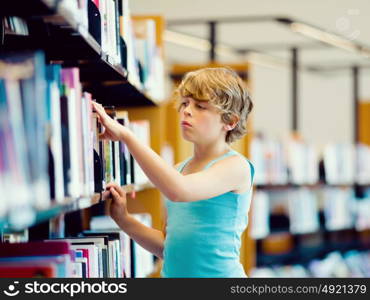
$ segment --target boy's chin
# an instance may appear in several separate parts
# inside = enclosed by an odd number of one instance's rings
[[[194,139],[187,134],[183,132],[182,131],[182,135],[183,139],[189,142],[194,142]]]

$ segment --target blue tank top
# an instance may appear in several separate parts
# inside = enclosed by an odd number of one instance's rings
[[[247,277],[240,262],[241,236],[248,223],[248,218],[247,214],[249,209],[252,191],[251,189],[244,193],[240,194],[228,192],[212,198],[191,202],[175,202],[165,199],[168,214],[163,256],[164,262],[161,273],[162,277],[204,277],[208,278]],[[234,155],[242,155],[232,150],[207,164],[205,170],[221,159]],[[179,167],[178,172],[182,171],[191,158],[187,158]],[[251,169],[251,178],[253,183],[254,167],[248,159]]]

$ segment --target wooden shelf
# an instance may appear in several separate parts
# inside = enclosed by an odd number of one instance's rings
[[[2,6],[2,14],[5,15],[24,17],[40,16],[44,16],[54,14],[55,8],[58,1],[54,0],[29,0],[25,1],[19,0],[10,1]]]
[[[32,224],[28,224],[23,228],[15,228],[9,222],[8,217],[0,218],[0,231],[2,230],[6,231],[10,230],[10,231],[14,230],[19,231],[32,226],[39,224],[57,216],[62,213],[67,213],[83,209],[88,208],[102,201],[100,193],[96,193],[91,196],[84,196],[77,198],[66,197],[62,203],[56,203],[54,200],[48,209],[36,210],[35,220]],[[142,184],[133,184],[122,186],[123,189],[128,193],[144,191],[155,187],[149,182]]]
[[[85,85],[85,89],[89,92],[93,94],[94,98],[96,98],[98,102],[104,105],[109,105],[113,106],[117,108],[126,107],[134,107],[153,106],[157,106],[157,103],[143,93],[138,90],[134,85],[127,81],[122,81],[120,82],[112,82],[108,84],[99,82],[92,82]],[[82,76],[87,73],[90,73],[89,77],[92,73],[87,70],[82,69]]]
[[[28,224],[25,228],[16,228],[17,231],[22,230],[28,227],[33,226],[48,220],[62,213],[67,213],[87,208],[100,202],[100,194],[98,193],[93,194],[95,195],[89,196],[80,197],[76,199],[68,197],[69,198],[65,198],[63,203],[57,203],[53,202],[49,208],[41,210],[36,211],[35,220],[32,224]],[[14,225],[10,224],[7,217],[0,219],[0,229],[5,231],[10,230],[15,230]]]
[[[358,239],[358,235],[366,231],[355,231],[355,229],[343,229],[341,230],[332,231],[320,230],[316,232],[299,235],[295,235],[283,232],[277,234],[277,238],[275,238],[271,235],[265,239],[257,241],[257,265],[258,267],[262,266],[300,264],[306,264],[315,259],[326,256],[329,253],[335,251],[346,252],[354,249],[361,250],[369,249],[367,245],[368,241],[362,241]],[[325,243],[319,242],[325,239]]]
[[[148,189],[155,188],[155,187],[152,183],[148,182],[147,183],[139,184],[132,184],[121,187],[128,193],[133,192],[138,192],[143,191]]]

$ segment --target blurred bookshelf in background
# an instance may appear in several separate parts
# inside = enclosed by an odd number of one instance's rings
[[[363,144],[328,144],[320,151],[313,145],[306,143],[302,138],[292,137],[284,141],[270,140],[258,134],[251,142],[251,160],[256,168],[255,188],[252,205],[251,234],[257,244],[257,263],[250,276],[275,277],[368,277],[370,273],[370,182],[370,147]]]

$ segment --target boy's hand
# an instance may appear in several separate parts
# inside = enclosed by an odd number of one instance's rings
[[[124,190],[118,185],[117,184],[112,182],[112,183],[107,184],[106,189],[107,191],[103,192],[103,199],[111,198],[112,200],[109,206],[109,213],[112,218],[118,223],[119,220],[123,220],[125,218],[129,216],[129,214],[127,208],[127,203],[126,194]]]
[[[127,128],[126,128],[111,118],[105,111],[102,105],[96,102],[92,101],[93,110],[97,113],[97,115],[99,122],[103,125],[104,129],[104,130],[99,136],[100,139],[106,139],[116,141],[123,140],[125,131],[127,131]]]

